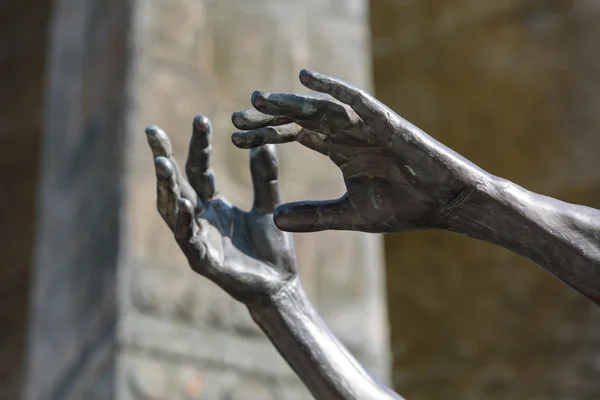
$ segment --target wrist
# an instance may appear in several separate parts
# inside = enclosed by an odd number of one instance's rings
[[[555,241],[552,234],[558,227],[552,227],[552,219],[562,213],[549,198],[531,192],[503,178],[488,174],[467,189],[454,201],[442,210],[440,227],[446,230],[501,246],[538,262],[545,258],[547,244]]]
[[[597,239],[592,233],[598,230],[596,221],[600,220],[596,210],[565,203],[552,198],[531,192],[504,179],[494,177],[486,183],[471,190],[462,199],[443,211],[440,225],[443,229],[499,245],[532,261],[566,284],[598,302],[600,298],[599,282],[600,278],[600,247]]]
[[[275,346],[280,353],[305,384],[315,398],[320,399],[401,399],[389,389],[372,378],[329,330],[308,299],[297,275],[277,291],[263,300],[248,306],[251,316]]]
[[[518,210],[517,199],[513,193],[512,182],[489,174],[485,174],[463,190],[455,199],[441,210],[438,217],[437,226],[442,229],[475,238],[490,241],[500,232],[497,222],[501,221],[505,224],[509,224],[516,215],[510,215],[513,205]]]
[[[280,286],[279,289],[266,295],[257,301],[246,305],[253,319],[258,323],[264,316],[282,312],[285,307],[285,309],[294,308],[305,308],[309,303],[308,299],[305,292],[298,275],[295,275]]]

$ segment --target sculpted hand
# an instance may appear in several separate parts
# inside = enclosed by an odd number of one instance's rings
[[[146,128],[147,139],[153,153],[157,179],[157,206],[159,212],[174,234],[176,240],[194,271],[210,279],[236,299],[246,304],[251,304],[274,294],[297,275],[293,242],[290,234],[282,232],[274,226],[272,212],[280,201],[278,182],[278,163],[274,146],[270,145],[250,150],[250,165],[254,189],[254,203],[251,211],[245,212],[232,205],[218,193],[215,187],[213,172],[210,166],[212,126],[206,117],[199,116],[194,119],[193,130],[186,167],[186,171],[189,181],[184,178],[172,154],[172,148],[167,134],[158,127]]]
[[[282,232],[274,226],[272,212],[280,201],[278,185],[278,162],[273,144],[250,150],[250,165],[254,189],[254,203],[251,211],[245,212],[233,206],[217,193],[210,164],[212,127],[207,117],[195,117],[186,170],[189,182],[184,178],[172,154],[172,149],[167,135],[157,127],[146,128],[147,137],[154,156],[157,179],[157,204],[159,212],[171,230],[194,271],[212,280],[233,297],[247,305],[251,316],[306,385],[316,399],[364,399],[383,400],[402,399],[398,395],[369,375],[326,326],[306,296],[298,277],[291,234]]]
[[[269,143],[283,143],[296,141],[329,157],[342,171],[348,193],[338,199],[322,202],[308,201],[281,205],[275,212],[275,222],[281,230],[303,232],[333,229],[375,232],[395,232],[416,229],[436,228],[443,224],[444,214],[463,199],[478,185],[483,185],[490,178],[487,173],[408,122],[367,93],[339,79],[304,70],[300,74],[300,80],[304,86],[329,96],[306,96],[257,92],[252,95],[253,109],[233,114],[232,121],[237,128],[243,130],[232,135],[233,144],[241,148],[252,148]]]

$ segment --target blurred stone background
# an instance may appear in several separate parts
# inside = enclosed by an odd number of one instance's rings
[[[241,308],[188,269],[155,211],[152,164],[143,133],[144,125],[159,124],[173,137],[176,154],[183,160],[194,114],[208,114],[215,126],[215,167],[221,190],[243,208],[251,205],[247,154],[229,144],[230,112],[248,107],[252,90],[304,92],[296,77],[302,67],[340,76],[370,90],[403,116],[486,169],[533,190],[572,202],[600,207],[600,168],[594,168],[600,143],[600,64],[598,19],[600,3],[593,1],[529,0],[493,2],[470,0],[127,0],[17,0],[0,3],[0,89],[0,232],[0,399],[304,399],[310,397]],[[302,276],[311,297],[333,330],[367,367],[409,399],[514,399],[561,400],[600,399],[600,310],[525,260],[486,244],[440,232],[385,236],[385,264],[379,236],[333,232],[296,237]],[[326,160],[294,144],[280,147],[284,200],[332,198],[344,191],[339,173]],[[340,258],[339,248],[354,249]]]
[[[376,96],[406,118],[490,172],[509,179],[526,188],[571,202],[600,208],[600,171],[597,154],[600,144],[600,54],[597,49],[600,38],[600,1],[529,0],[496,2],[471,0],[373,0],[370,7]],[[416,233],[385,238],[389,311],[394,359],[393,380],[397,389],[409,399],[600,399],[600,309],[532,264],[500,248],[444,232]]]

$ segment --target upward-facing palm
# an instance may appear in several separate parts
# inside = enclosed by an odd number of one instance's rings
[[[151,127],[146,130],[148,140],[153,152],[157,176],[157,204],[160,214],[174,233],[177,241],[194,271],[214,281],[236,299],[246,304],[250,304],[276,292],[297,274],[292,240],[290,235],[277,229],[273,223],[272,212],[280,201],[278,186],[278,165],[274,146],[265,146],[251,151],[251,168],[255,194],[254,204],[251,211],[245,212],[232,205],[216,191],[213,174],[210,165],[210,143],[212,132],[211,124],[206,117],[195,117],[186,170],[189,181],[184,178],[173,156],[169,139],[165,132],[156,127]]]

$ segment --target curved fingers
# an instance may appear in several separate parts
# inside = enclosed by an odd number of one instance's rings
[[[247,149],[258,147],[267,144],[279,144],[292,142],[296,141],[305,146],[328,156],[328,145],[325,136],[310,130],[306,129],[294,123],[279,126],[271,126],[245,131],[236,132],[232,134],[232,141],[237,147]]]
[[[155,160],[159,157],[163,157],[170,161],[175,173],[176,180],[181,192],[181,195],[191,201],[195,206],[197,202],[197,196],[194,190],[184,177],[173,154],[172,147],[169,137],[162,129],[157,126],[148,126],[145,131],[148,143],[152,151]]]
[[[293,118],[286,116],[274,116],[265,114],[253,108],[245,111],[236,112],[232,114],[232,122],[235,127],[241,130],[249,130],[267,127],[268,126],[279,126],[295,122]]]
[[[303,120],[312,121],[317,121],[326,120],[326,125],[332,125],[338,127],[350,127],[351,119],[343,105],[327,99],[317,98],[313,96],[306,96],[291,94],[275,94],[256,91],[252,94],[251,101],[256,110],[269,115],[290,117],[298,123]]]
[[[328,135],[330,131],[329,127],[320,123],[320,121],[313,121],[306,119],[299,119],[286,116],[276,116],[265,114],[253,108],[245,111],[236,112],[232,114],[232,121],[235,127],[241,130],[246,131],[254,130],[264,128],[295,124],[309,131],[318,132],[323,135]]]
[[[343,103],[348,105],[363,119],[367,121],[374,122],[381,119],[382,104],[371,95],[364,91],[340,79],[315,72],[307,70],[302,70],[299,75],[301,83],[308,88],[315,91],[328,94]]]

